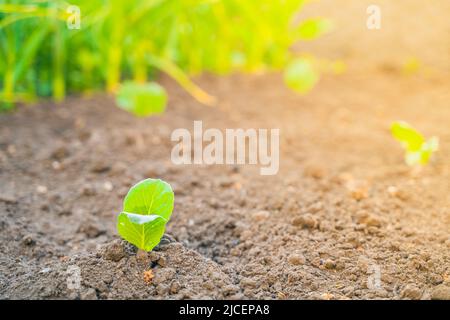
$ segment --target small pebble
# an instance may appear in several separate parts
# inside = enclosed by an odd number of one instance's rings
[[[8,145],[7,147],[7,151],[10,155],[14,155],[17,151],[16,147],[13,145]]]
[[[108,191],[108,192],[113,190],[113,184],[111,182],[107,181],[103,184],[103,188],[107,191]]]
[[[136,259],[140,262],[145,264],[149,264],[148,263],[150,259],[149,256],[147,252],[143,250],[138,250],[136,254]]]
[[[323,210],[324,206],[322,202],[317,202],[315,203],[308,208],[308,212],[312,213],[316,213],[322,210]]]
[[[382,224],[381,219],[376,216],[363,211],[357,214],[356,220],[359,224],[363,224],[367,226],[368,227],[377,227],[377,228],[381,227]]]
[[[98,298],[96,292],[96,290],[92,288],[90,288],[80,294],[80,299],[83,300],[97,300]]]
[[[267,211],[257,211],[252,214],[252,218],[256,221],[262,221],[267,219],[268,217],[269,219],[270,213]]]
[[[172,268],[165,268],[161,269],[158,269],[156,273],[155,271],[155,276],[153,280],[153,283],[157,285],[168,281],[174,279],[174,278],[176,274],[176,270]]]
[[[68,216],[72,215],[72,210],[69,208],[67,208],[59,207],[59,209],[57,213],[60,216]]]
[[[169,291],[169,287],[165,284],[161,283],[157,285],[156,290],[159,296],[160,295],[162,296],[168,293]]]
[[[164,234],[160,241],[160,243],[158,245],[159,248],[163,247],[168,244],[176,242],[175,238],[169,234]]]
[[[22,244],[27,245],[25,246],[30,246],[34,244],[35,244],[35,240],[34,240],[32,235],[30,234],[26,235],[22,238]]]
[[[157,262],[159,260],[160,256],[160,254],[158,252],[152,251],[149,254],[149,258],[151,262]]]
[[[333,260],[329,259],[327,259],[324,263],[324,267],[327,269],[334,269],[336,268],[336,264]]]
[[[321,179],[325,177],[326,173],[325,169],[322,167],[320,167],[315,165],[311,165],[307,167],[306,167],[304,171],[304,174],[307,176],[317,179]]]
[[[292,265],[301,265],[305,264],[306,260],[304,256],[300,254],[293,254],[288,257],[288,262]]]
[[[170,287],[170,292],[171,294],[175,294],[178,293],[181,288],[181,286],[179,282],[175,281],[173,281]]]
[[[91,168],[91,172],[100,174],[108,171],[112,168],[110,166],[108,163],[101,161],[97,161]]]
[[[62,146],[55,149],[54,150],[51,155],[52,158],[56,160],[61,160],[68,157],[70,154],[69,150],[64,146]]]
[[[396,196],[397,192],[398,192],[398,188],[394,186],[390,186],[387,188],[387,192],[392,196]]]
[[[388,194],[393,197],[395,197],[401,200],[408,200],[409,198],[408,194],[405,192],[398,189],[397,187],[393,186],[389,186],[387,189]]]
[[[83,233],[89,238],[95,238],[102,234],[106,232],[106,231],[102,229],[93,223],[87,222],[83,222],[80,226],[78,230],[78,232]]]
[[[167,264],[167,259],[165,257],[161,256],[157,261],[158,265],[162,266],[160,267],[165,267]]]
[[[44,274],[48,273],[52,271],[52,269],[48,267],[45,268],[44,267],[41,271],[40,269],[40,273]]]
[[[438,274],[431,274],[430,277],[430,281],[433,285],[437,285],[443,283],[444,280],[442,276]]]
[[[235,182],[231,179],[227,178],[219,178],[219,183],[218,183],[220,187],[224,188],[228,188],[232,186],[234,183]]]
[[[52,164],[52,168],[56,171],[58,171],[62,169],[62,164],[58,161],[53,161]]]
[[[292,220],[292,224],[295,226],[300,226],[303,228],[313,229],[317,227],[318,223],[316,219],[314,218],[309,214],[307,214],[300,216],[296,217]]]
[[[244,278],[240,281],[240,285],[245,288],[256,288],[258,286],[258,282],[250,278]]]
[[[40,194],[46,194],[48,192],[48,188],[46,186],[42,185],[38,185],[36,188],[37,193]]]
[[[104,250],[103,257],[108,260],[111,260],[116,262],[120,261],[124,256],[125,258],[125,250],[123,244],[121,240],[117,240],[112,242],[107,245],[106,246]]]
[[[3,194],[4,195],[0,195],[0,202],[3,202],[7,204],[15,204],[17,203],[17,199],[11,196],[10,196]]]
[[[94,187],[90,184],[85,184],[82,188],[82,195],[87,196],[92,196],[96,195],[96,191]]]
[[[362,200],[368,197],[369,193],[369,185],[367,181],[351,180],[346,183],[346,186],[349,192],[350,196],[354,199],[358,201]]]

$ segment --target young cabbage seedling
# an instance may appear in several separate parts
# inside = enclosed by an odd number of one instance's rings
[[[130,189],[123,202],[123,210],[118,216],[117,228],[120,236],[140,249],[148,252],[152,250],[160,241],[164,233],[166,224],[169,220],[174,206],[174,194],[170,185],[159,179],[147,179],[138,183]]]
[[[391,126],[391,131],[394,138],[400,141],[405,150],[405,161],[409,166],[425,165],[428,163],[433,153],[437,151],[439,146],[439,139],[434,136],[427,140],[425,140],[424,136],[419,132],[412,127],[408,123],[401,121],[397,121],[399,122],[394,122]]]

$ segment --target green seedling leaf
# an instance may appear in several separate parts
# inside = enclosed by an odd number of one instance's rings
[[[123,207],[123,211],[143,215],[149,215],[153,214],[161,216],[168,221],[173,210],[174,194],[169,184],[159,179],[145,179],[134,186],[130,189],[124,200]]]
[[[119,233],[123,238],[137,247],[145,251],[151,251],[160,241],[164,233],[166,221],[161,216],[155,215],[150,215],[146,216],[124,212],[121,212],[118,217],[118,229]]]
[[[405,150],[405,161],[408,165],[412,166],[419,165],[426,165],[429,161],[433,153],[437,151],[439,146],[439,139],[436,137],[432,137],[426,141],[422,134],[405,122],[399,121],[392,124],[391,128],[392,136],[396,139],[401,143]]]
[[[143,250],[150,251],[159,243],[164,233],[166,224],[169,220],[173,209],[174,201],[174,194],[169,184],[159,179],[147,179],[140,182],[131,188],[124,200],[123,206],[123,210],[118,217],[117,229],[121,237]]]
[[[412,152],[420,150],[421,146],[425,141],[425,139],[421,133],[416,130],[407,123],[402,121],[392,123],[391,130],[392,134],[403,146],[406,150]]]
[[[308,92],[316,85],[320,78],[319,73],[315,69],[312,63],[308,59],[300,58],[293,61],[286,69],[284,75],[284,80],[287,86],[293,90],[299,93],[304,94]]]
[[[126,82],[121,85],[116,97],[116,102],[119,107],[139,117],[143,117],[161,113],[164,112],[167,102],[167,94],[164,88],[158,84],[153,82],[144,84],[131,82]]]

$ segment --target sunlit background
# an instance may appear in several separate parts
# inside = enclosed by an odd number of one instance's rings
[[[106,1],[55,1],[3,0],[0,4],[0,98],[2,110],[11,109],[19,102],[33,103],[38,97],[49,97],[61,102],[67,94],[76,93],[88,94],[95,91],[117,92],[120,84],[126,81],[141,83],[157,80],[158,73],[163,72],[173,78],[196,99],[206,105],[215,104],[214,98],[190,81],[191,77],[205,72],[222,75],[234,72],[248,72],[259,73],[273,70],[284,71],[286,84],[292,89],[302,94],[309,92],[318,82],[321,74],[340,74],[348,68],[363,68],[369,76],[372,69],[380,68],[411,74],[421,72],[425,76],[450,69],[448,55],[449,48],[448,19],[442,12],[448,11],[450,5],[445,0],[428,6],[425,1],[378,1],[375,5],[382,7],[381,26],[378,30],[368,30],[367,25],[369,1],[347,1],[339,11],[333,1],[314,1],[292,0],[279,1],[195,0],[171,1],[162,0]],[[164,88],[157,88],[153,95],[164,95]]]
[[[302,93],[307,92],[316,84],[318,76],[309,59],[295,60],[299,55],[289,48],[300,40],[310,41],[332,30],[332,23],[318,14],[301,19],[297,17],[306,1],[292,0],[279,1],[197,0],[170,1],[164,0],[147,1],[143,0],[124,1],[76,0],[69,3],[62,1],[51,1],[7,0],[0,3],[0,76],[2,108],[12,108],[16,102],[30,102],[39,97],[51,97],[57,101],[63,100],[66,95],[72,93],[87,93],[97,90],[116,91],[121,82],[128,80],[138,83],[154,80],[159,72],[164,72],[173,78],[196,99],[205,104],[214,104],[214,99],[194,84],[189,77],[203,72],[225,74],[236,71],[247,72],[259,72],[271,70],[282,70],[291,63],[296,63],[290,81],[292,87]],[[299,72],[304,74],[304,80],[297,80]],[[320,67],[327,70],[334,66]]]

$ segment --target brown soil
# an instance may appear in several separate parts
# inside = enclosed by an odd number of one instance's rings
[[[340,76],[326,76],[311,94],[301,97],[285,88],[279,75],[214,77],[206,75],[197,81],[220,101],[216,108],[201,106],[169,80],[161,79],[171,96],[168,111],[159,118],[137,119],[115,107],[112,99],[103,95],[87,98],[70,98],[62,106],[44,102],[0,117],[0,298],[58,298],[69,299],[152,298],[363,299],[383,298],[450,299],[450,114],[449,69],[438,63],[431,72],[420,71],[415,76],[405,76],[396,68],[386,67],[386,61],[373,61],[366,67],[351,55],[348,72]],[[261,176],[256,166],[174,166],[170,160],[170,133],[176,128],[192,128],[194,120],[202,120],[205,128],[281,128],[280,172],[275,176]],[[144,256],[118,239],[115,226],[123,197],[131,185],[146,177],[157,177],[169,182],[175,190],[175,209],[167,231],[170,236],[152,253]],[[427,135],[440,136],[441,148],[431,164],[419,172],[404,166],[402,150],[389,134],[389,123],[399,119],[408,121]],[[68,289],[68,268],[81,268],[81,289]],[[353,42],[328,43],[330,49],[340,48],[342,53],[357,42],[353,36]],[[379,272],[381,277],[379,286],[370,286]],[[437,31],[449,32],[447,24]]]

